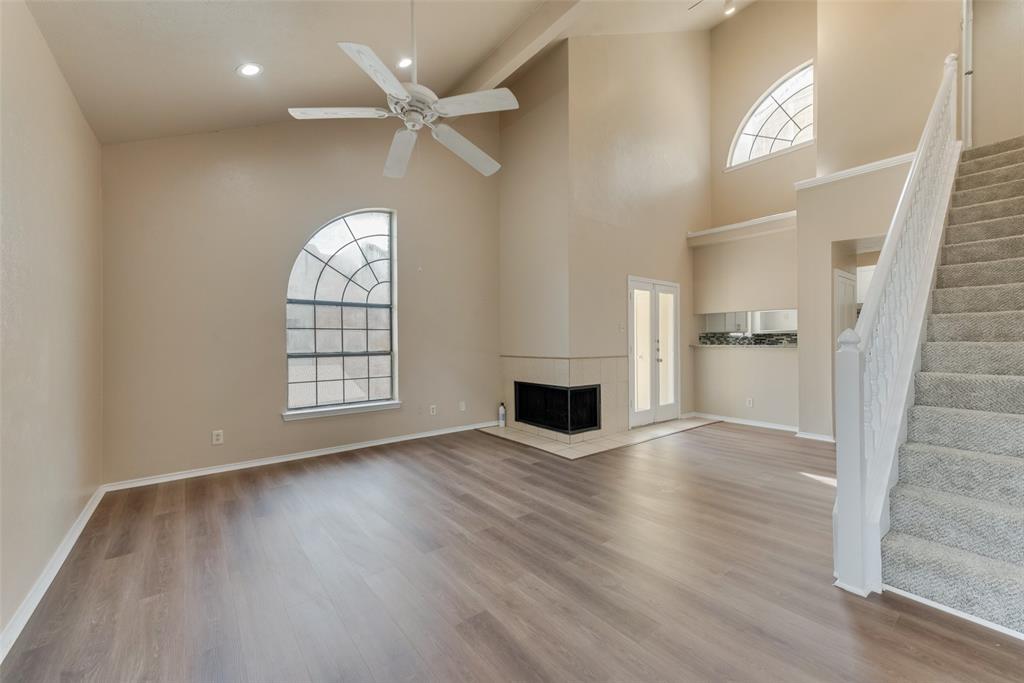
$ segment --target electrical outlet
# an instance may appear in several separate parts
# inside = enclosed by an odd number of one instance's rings
[[[459,402],[458,407],[460,412],[465,412],[466,410],[466,403],[464,400]]]
[[[746,407],[751,408],[753,407],[754,403],[753,398],[749,397],[746,400]]]
[[[437,406],[435,405],[430,405],[429,408],[429,413],[432,417],[437,415]]]
[[[211,434],[211,445],[223,445],[224,441],[224,430],[214,430]]]

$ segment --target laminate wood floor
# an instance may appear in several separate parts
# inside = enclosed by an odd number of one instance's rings
[[[385,683],[404,681],[1020,681],[1024,672],[1024,643],[892,595],[861,599],[831,587],[831,528],[833,449],[779,432],[717,424],[573,461],[475,431],[106,494],[77,545],[0,670],[4,681],[375,681]]]

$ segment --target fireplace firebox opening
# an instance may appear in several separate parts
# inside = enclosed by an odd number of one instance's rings
[[[569,387],[522,382],[516,381],[515,386],[515,421],[567,434],[575,434],[600,429],[600,385],[593,385]]]

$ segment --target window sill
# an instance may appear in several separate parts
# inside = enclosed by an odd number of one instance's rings
[[[722,172],[728,173],[746,168],[787,154],[810,146],[815,144],[816,138],[811,139],[771,153],[731,166],[727,166]]]
[[[328,406],[287,410],[282,413],[282,419],[286,421],[301,420],[323,417],[379,411],[396,409],[401,407],[401,401],[396,400],[374,402],[349,405]]]

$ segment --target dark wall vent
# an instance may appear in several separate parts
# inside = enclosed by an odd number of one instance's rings
[[[522,382],[516,381],[515,386],[515,421],[567,434],[573,434],[600,429],[600,385],[568,387]]]

